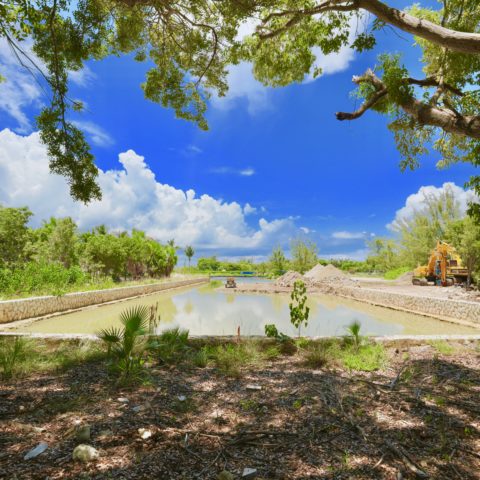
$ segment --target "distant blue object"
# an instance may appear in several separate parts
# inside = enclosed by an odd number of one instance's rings
[[[241,274],[246,275],[254,275],[255,273],[256,272],[249,271],[247,272],[241,272]]]

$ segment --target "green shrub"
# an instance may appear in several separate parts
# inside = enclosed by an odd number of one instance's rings
[[[184,359],[189,350],[188,340],[189,334],[188,330],[183,330],[178,328],[166,330],[159,336],[151,341],[149,345],[149,349],[153,350],[158,357],[160,361],[166,364],[170,364],[177,363]]]
[[[277,340],[282,342],[290,340],[290,337],[278,331],[277,327],[273,324],[266,324],[264,328],[265,334],[268,338],[273,338]]]
[[[55,294],[62,293],[69,290],[74,286],[79,286],[87,282],[89,278],[78,266],[73,266],[67,269],[63,265],[56,263],[42,263],[30,262],[15,270],[0,269],[0,292],[7,296],[11,296],[29,294]]]
[[[408,267],[400,267],[398,268],[387,271],[384,275],[384,278],[390,280],[394,280],[401,276],[402,275],[412,270]]]

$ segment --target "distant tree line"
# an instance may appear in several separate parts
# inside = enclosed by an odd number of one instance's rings
[[[124,280],[136,280],[144,278],[160,278],[171,274],[177,262],[176,246],[170,244],[164,245],[149,237],[142,231],[134,229],[130,232],[110,233],[104,225],[100,225],[87,232],[80,232],[76,224],[70,217],[62,218],[51,218],[36,229],[27,226],[33,213],[27,208],[9,208],[0,206],[0,292],[7,294],[20,294],[57,288],[61,291],[69,286],[106,281],[117,282]]]

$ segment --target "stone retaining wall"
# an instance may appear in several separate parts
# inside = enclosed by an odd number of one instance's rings
[[[478,302],[411,295],[403,293],[399,293],[361,287],[336,286],[335,288],[325,288],[321,290],[327,293],[342,296],[376,305],[410,312],[434,317],[457,323],[465,323],[474,324],[480,326],[480,303]]]
[[[179,287],[201,284],[209,281],[208,276],[194,279],[151,284],[123,287],[111,289],[72,293],[61,296],[52,296],[34,297],[25,299],[0,301],[0,324],[31,318],[38,317],[64,311],[73,310],[88,306],[144,295]]]

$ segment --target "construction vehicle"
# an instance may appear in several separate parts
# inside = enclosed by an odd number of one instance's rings
[[[436,248],[432,251],[427,265],[419,266],[414,270],[412,281],[413,285],[427,285],[432,281],[435,285],[444,286],[450,286],[455,284],[466,285],[469,273],[468,269],[463,266],[461,259],[454,247],[443,241],[437,241]]]

